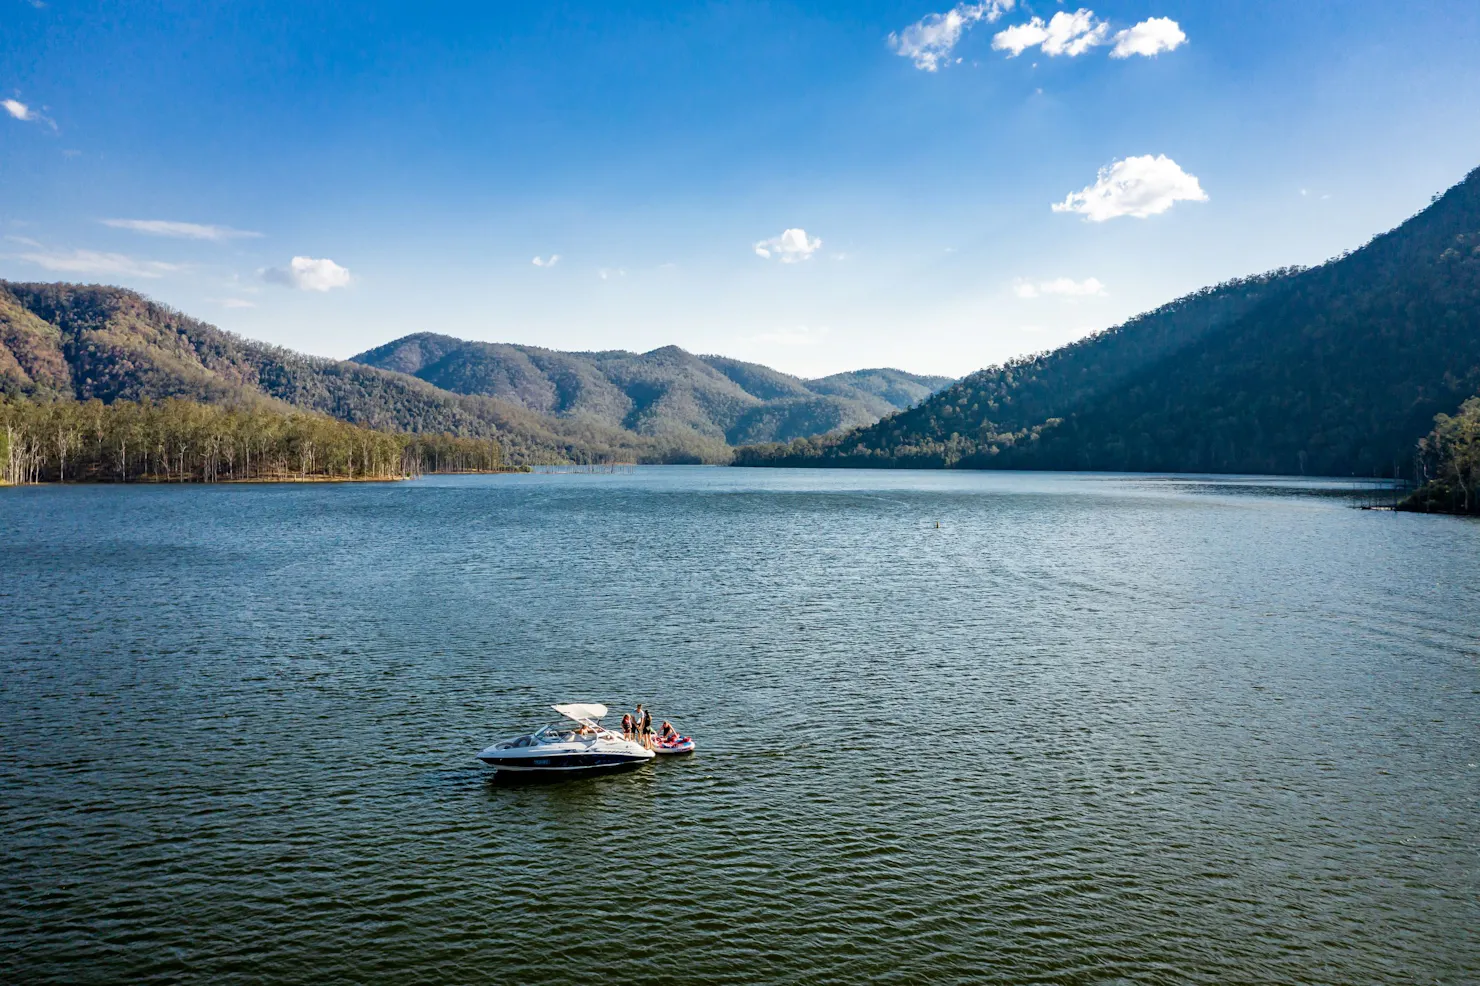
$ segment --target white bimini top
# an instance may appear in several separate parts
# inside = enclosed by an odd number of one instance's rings
[[[578,703],[574,704],[556,704],[551,707],[562,715],[577,722],[598,720],[608,713],[608,707],[599,703]]]

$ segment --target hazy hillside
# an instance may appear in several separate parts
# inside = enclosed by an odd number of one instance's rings
[[[1480,387],[1480,174],[1478,169],[1413,219],[1355,251],[1314,269],[1280,271],[1207,289],[1063,349],[975,373],[910,410],[848,434],[740,450],[738,464],[782,464],[1351,474],[1387,474],[1409,462],[1437,412],[1453,410]]]
[[[537,413],[575,420],[584,419],[654,437],[699,437],[712,441],[735,443],[787,440],[870,423],[922,399],[949,382],[949,378],[918,376],[893,369],[856,371],[816,380],[804,380],[761,365],[715,356],[697,356],[672,345],[641,354],[624,351],[562,352],[530,346],[467,341],[419,332],[353,357],[354,362],[414,375],[430,384],[461,394],[487,396],[518,404]]]

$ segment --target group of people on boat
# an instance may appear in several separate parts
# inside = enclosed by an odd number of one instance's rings
[[[622,720],[622,732],[625,739],[637,741],[650,750],[654,748],[655,743],[673,743],[680,739],[679,734],[669,721],[664,720],[661,725],[661,730],[656,736],[653,729],[651,712],[639,702],[634,713],[624,714]]]

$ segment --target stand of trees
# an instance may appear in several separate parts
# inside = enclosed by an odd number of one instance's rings
[[[1418,469],[1423,485],[1400,506],[1406,510],[1480,515],[1480,395],[1466,401],[1455,416],[1437,415],[1435,429],[1419,443]]]
[[[504,451],[497,440],[383,432],[351,425],[325,416],[257,407],[241,408],[171,398],[160,402],[119,400],[107,405],[98,400],[37,402],[0,399],[0,482],[19,484],[60,481],[127,482],[187,482],[400,479],[428,472],[502,471]]]

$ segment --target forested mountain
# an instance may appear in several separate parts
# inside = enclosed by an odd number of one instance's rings
[[[268,404],[283,410],[292,407],[324,413],[352,424],[386,430],[499,438],[511,463],[644,457],[661,458],[670,451],[650,439],[586,423],[553,421],[506,402],[447,393],[415,378],[351,363],[315,358],[234,336],[120,288],[61,284],[0,283],[0,392],[35,399],[61,398],[117,400],[180,398],[246,407]],[[693,449],[681,449],[682,456],[697,457]]]
[[[473,359],[449,364],[430,382],[400,370],[402,365],[421,367],[425,358],[403,345],[404,364],[389,361],[384,369],[362,363],[315,358],[237,337],[118,287],[0,282],[0,394],[35,399],[159,400],[175,397],[245,408],[300,409],[323,413],[352,424],[383,430],[499,439],[510,464],[569,461],[728,462],[727,432],[712,423],[728,417],[736,435],[807,434],[807,427],[840,427],[877,418],[843,399],[806,394],[762,402],[710,365],[675,348],[647,354],[647,377],[637,368],[627,373],[635,399],[576,358],[548,377],[508,373],[514,384],[485,388],[458,384],[459,393],[446,386],[483,372]],[[556,403],[541,404],[539,382],[553,388],[557,379],[561,388],[582,394],[577,414]],[[896,389],[917,382],[922,397],[939,380],[899,375]],[[445,337],[422,336],[429,357]],[[792,379],[758,366],[752,373]],[[695,382],[687,390],[674,384],[675,378]],[[812,408],[807,401],[836,402]]]
[[[1414,218],[1365,246],[1311,270],[1287,269],[1206,289],[1067,347],[978,372],[904,412],[840,435],[737,450],[736,464],[1066,469],[1388,475],[1412,467],[1416,443],[1439,412],[1452,411],[1480,388],[1480,172],[1478,168]]]
[[[949,383],[949,378],[918,376],[891,369],[864,370],[808,381],[760,365],[716,356],[698,356],[672,345],[641,354],[626,351],[564,352],[529,346],[466,341],[430,333],[417,333],[353,357],[354,362],[411,375],[454,393],[499,398],[539,413],[565,419],[592,421],[650,436],[697,436],[705,440],[729,443],[784,440],[868,423],[915,403]]]

